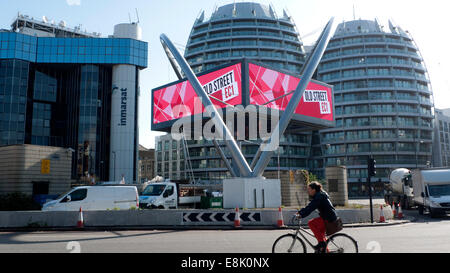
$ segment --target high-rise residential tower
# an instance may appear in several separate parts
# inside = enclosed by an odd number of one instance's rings
[[[336,128],[320,131],[320,143],[324,167],[332,165],[346,165],[348,170],[349,196],[365,195],[367,173],[367,157],[372,156],[376,159],[377,171],[375,187],[377,194],[383,191],[383,182],[387,182],[390,171],[398,167],[415,168],[425,167],[432,161],[433,123],[433,103],[431,87],[424,61],[415,42],[409,33],[389,22],[388,28],[384,28],[376,21],[356,20],[339,24],[329,44],[318,69],[318,80],[334,85]]]
[[[207,70],[243,57],[259,61],[279,69],[284,69],[294,72],[299,72],[305,60],[305,52],[295,23],[285,10],[282,17],[278,17],[272,7],[250,2],[241,2],[218,7],[207,21],[204,12],[195,21],[190,34],[185,53],[186,59],[196,73]]]
[[[203,72],[245,57],[250,60],[265,64],[278,70],[285,70],[298,76],[305,61],[305,51],[297,27],[291,18],[285,10],[282,17],[277,16],[273,7],[251,2],[242,2],[225,5],[217,8],[207,20],[203,11],[195,21],[188,40],[184,56],[196,74]],[[212,142],[203,140],[187,140],[187,155],[185,156],[183,144],[172,140],[170,135],[156,137],[156,174],[173,179],[185,179],[192,178],[208,180],[219,180],[227,177],[230,174]],[[281,138],[281,147],[267,168],[268,171],[298,169],[309,169],[308,160],[310,156],[311,138],[311,133],[288,133]],[[245,141],[238,141],[248,161],[251,161],[258,148],[256,143]]]

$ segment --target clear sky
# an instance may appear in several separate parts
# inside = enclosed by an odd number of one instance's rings
[[[234,2],[231,0],[85,0],[0,0],[0,28],[8,29],[18,12],[39,19],[43,16],[58,23],[62,20],[66,21],[68,27],[80,26],[89,32],[99,32],[105,37],[113,33],[114,24],[137,21],[136,12],[137,8],[144,39],[149,43],[149,67],[141,73],[141,89],[139,117],[140,143],[147,147],[154,147],[154,137],[160,133],[150,131],[151,89],[172,81],[176,79],[159,41],[159,34],[164,33],[183,51],[194,21],[203,9],[208,18],[215,7]],[[254,0],[264,4],[272,3],[277,13],[281,17],[283,9],[288,9],[306,45],[313,43],[331,16],[335,17],[336,25],[344,20],[348,21],[354,18],[372,20],[376,18],[385,26],[390,18],[395,24],[410,32],[422,54],[429,72],[434,94],[435,107],[440,108],[450,108],[450,35],[448,34],[450,5],[448,1],[440,0],[421,1],[416,0],[290,0]]]

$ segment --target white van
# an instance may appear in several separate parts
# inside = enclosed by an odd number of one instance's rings
[[[82,186],[80,187],[76,187],[61,195],[55,200],[50,201],[44,204],[41,211],[78,211],[81,207],[83,211],[104,210],[109,210],[120,209],[126,210],[134,208],[139,208],[139,198],[137,188],[134,186]]]
[[[424,210],[428,211],[430,216],[435,217],[450,212],[450,169],[446,168],[433,168],[435,169],[413,170],[412,180],[413,182],[414,200],[416,205],[418,206],[419,214],[423,214]]]

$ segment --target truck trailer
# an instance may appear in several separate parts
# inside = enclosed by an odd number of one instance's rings
[[[419,214],[422,214],[427,211],[431,217],[435,217],[450,211],[450,169],[437,168],[433,169],[413,170],[412,175],[414,197],[414,201],[419,210]]]

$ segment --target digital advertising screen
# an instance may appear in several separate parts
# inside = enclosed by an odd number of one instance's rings
[[[159,88],[153,90],[153,125],[166,123],[184,117],[204,113],[204,108],[200,100],[192,86],[187,80],[185,80]],[[212,103],[217,107],[224,108],[228,105],[238,105],[242,104],[242,86],[241,63],[232,65],[197,77],[203,88],[210,97]]]
[[[244,60],[220,67],[213,71],[207,71],[197,76],[204,90],[210,97],[211,101],[216,107],[221,109],[230,106],[244,105],[244,107],[251,105],[284,111],[292,96],[291,92],[295,90],[300,82],[300,78],[274,69],[263,64]],[[174,122],[181,118],[205,113],[205,109],[195,91],[187,79],[183,79],[158,88],[153,89],[152,130],[158,130],[167,131]],[[317,129],[334,126],[334,110],[332,86],[312,79],[306,89],[300,102],[295,111],[292,121],[297,123],[301,126],[313,127]]]
[[[272,69],[251,63],[249,63],[249,90],[250,104],[257,105],[279,110],[285,110],[293,94],[286,95],[296,89],[301,79]],[[334,122],[333,109],[333,96],[331,86],[314,81],[310,81],[296,110],[294,113],[305,117],[309,117]],[[298,116],[294,116],[294,119],[302,118]]]

